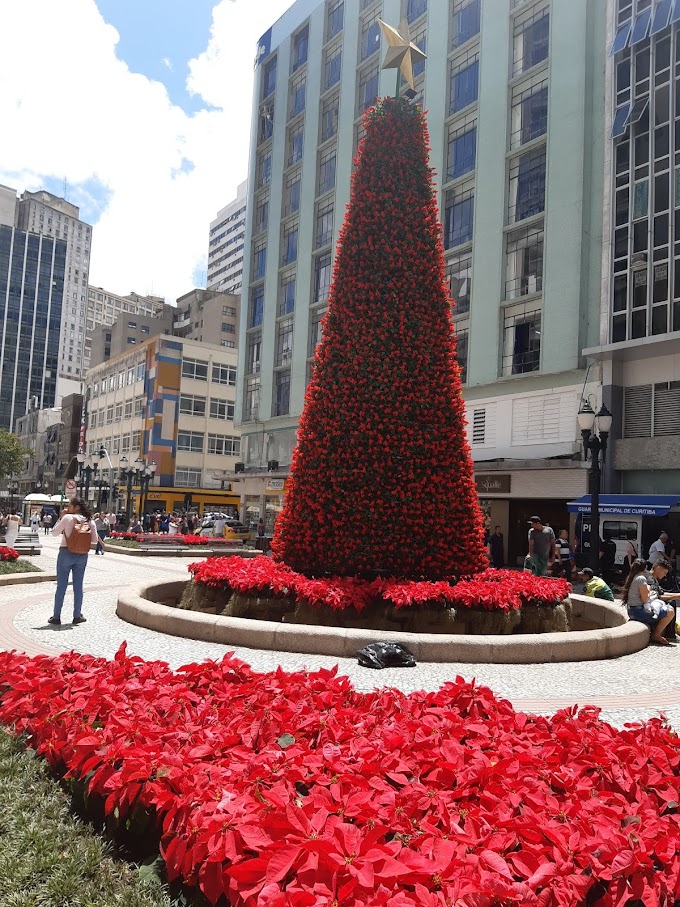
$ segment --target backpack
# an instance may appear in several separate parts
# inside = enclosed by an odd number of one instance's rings
[[[74,520],[72,528],[71,534],[66,536],[66,540],[68,549],[71,553],[80,554],[85,554],[89,553],[92,541],[92,534],[90,520]]]

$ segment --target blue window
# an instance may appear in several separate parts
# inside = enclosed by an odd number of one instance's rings
[[[426,12],[427,8],[427,0],[408,0],[407,11],[407,18],[409,22],[412,22]]]
[[[522,57],[519,72],[523,72],[543,61],[548,57],[549,43],[549,15],[547,9],[544,14],[526,24],[522,30]]]
[[[290,264],[297,260],[298,232],[297,226],[284,234],[284,243],[283,264],[285,265]]]
[[[452,75],[451,79],[450,98],[450,113],[458,112],[477,100],[478,94],[478,80],[479,62],[475,61],[464,69]]]
[[[445,208],[445,236],[447,249],[463,244],[471,240],[473,235],[474,196],[452,203]]]
[[[612,130],[612,138],[615,138],[623,134],[626,130],[630,112],[630,104],[627,103],[617,108],[614,119]]]
[[[415,79],[425,71],[426,61],[425,59],[420,59],[413,63],[413,75]],[[425,53],[426,53],[426,36],[425,35],[413,41],[419,49]]]
[[[455,13],[453,18],[452,41],[453,48],[460,46],[479,33],[480,29],[480,0],[470,0],[472,1]]]
[[[378,22],[374,20],[362,36],[362,60],[366,59],[380,48],[380,30]]]
[[[646,39],[648,35],[652,11],[650,8],[640,13],[636,18],[630,42],[630,46],[632,47]]]
[[[330,40],[334,36],[340,32],[343,26],[344,14],[344,2],[338,2],[328,11],[328,27],[327,40]]]
[[[471,129],[461,135],[456,136],[449,141],[448,154],[447,173],[448,179],[455,179],[475,169],[476,147],[476,127],[472,127]]]
[[[293,313],[295,306],[295,288],[296,284],[295,277],[286,278],[286,282],[282,286],[282,290],[281,301],[279,307],[279,315],[287,315]]]
[[[276,87],[276,71],[277,61],[275,57],[265,65],[263,80],[263,99],[272,94]]]
[[[275,373],[275,395],[273,413],[274,416],[280,416],[289,414],[290,404],[290,379],[291,381],[290,371],[286,369]]]
[[[655,11],[651,30],[651,34],[654,35],[663,30],[668,24],[671,12],[672,0],[660,0]]]
[[[304,80],[302,83],[296,86],[293,90],[292,104],[291,111],[291,116],[295,116],[304,111],[306,99],[306,83]]]
[[[251,291],[251,297],[250,314],[249,327],[254,327],[261,326],[263,322],[264,300],[264,286],[260,285]]]
[[[293,59],[293,72],[307,61],[308,53],[308,40],[309,30],[307,25],[302,31],[297,34],[294,40]]]
[[[614,55],[619,52],[625,49],[628,43],[628,41],[632,28],[632,21],[628,21],[618,29],[610,50],[610,55]]]
[[[327,60],[326,67],[326,78],[325,87],[327,89],[339,82],[341,73],[341,51],[338,50],[334,55]]]
[[[255,249],[254,255],[253,276],[254,279],[260,278],[264,276],[266,268],[266,246]]]
[[[511,169],[510,176],[510,193],[509,222],[516,222],[532,216],[544,211],[545,205],[545,192],[546,158],[545,147],[541,149],[521,155]]]
[[[544,87],[523,100],[521,115],[521,143],[524,144],[546,133],[547,129],[548,101],[548,88]]]
[[[374,104],[377,98],[378,90],[378,70],[367,73],[363,76],[359,86],[359,112],[363,112]]]

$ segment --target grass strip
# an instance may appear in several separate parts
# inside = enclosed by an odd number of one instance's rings
[[[21,559],[14,561],[0,561],[0,576],[5,575],[38,572],[42,572],[41,568],[33,564],[29,561]]]

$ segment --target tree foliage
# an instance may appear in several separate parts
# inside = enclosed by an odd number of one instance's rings
[[[0,428],[0,481],[13,473],[18,473],[22,471],[25,456],[31,452],[22,447],[19,437],[3,428]]]
[[[420,109],[402,100],[384,99],[365,116],[366,135],[359,152],[348,213],[341,233],[328,309],[301,420],[284,507],[278,519],[272,547],[276,558],[308,576],[391,576],[432,579],[474,574],[486,566],[482,519],[473,478],[473,466],[466,436],[465,415],[445,273],[444,252],[429,162],[425,119]]]

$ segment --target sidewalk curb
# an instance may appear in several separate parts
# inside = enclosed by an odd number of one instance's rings
[[[12,585],[27,585],[45,582],[56,582],[57,578],[56,573],[47,572],[35,573],[22,573],[0,576],[0,587]]]

